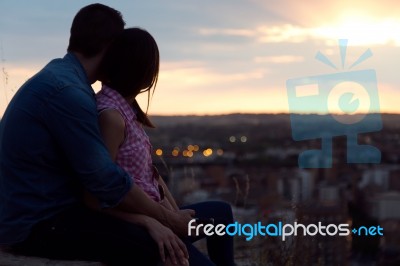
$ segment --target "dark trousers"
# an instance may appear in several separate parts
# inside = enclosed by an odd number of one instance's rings
[[[217,265],[228,266],[234,266],[233,241],[233,237],[226,234],[223,236],[214,235],[212,236],[208,236],[206,240],[207,242],[207,248],[208,254],[211,260]],[[227,225],[233,222],[233,217],[231,208],[229,204],[223,202],[217,201],[208,201],[183,207],[182,209],[193,209],[196,213],[196,217],[201,218],[214,218],[214,224],[223,224]],[[203,264],[199,264],[196,262],[201,260],[195,253],[196,256],[192,256],[189,251],[189,258],[190,265],[205,265]],[[187,240],[193,242],[202,238],[201,236],[199,237],[188,237]],[[187,246],[189,250],[188,244]]]
[[[30,235],[25,241],[14,246],[12,250],[27,255],[45,257],[55,259],[100,261],[110,266],[139,265],[156,265],[160,260],[158,248],[146,229],[108,215],[93,211],[82,206],[74,206],[49,219],[45,220],[34,226]],[[226,259],[227,255],[233,257],[233,245],[230,240],[224,240],[226,248],[220,253],[221,245],[216,238],[208,241],[208,247],[211,259],[218,265],[232,265]],[[197,266],[215,265],[208,258],[194,247],[191,242],[198,239],[184,239],[189,253],[190,265]],[[187,207],[195,209],[197,217],[205,217],[208,213],[212,217],[213,209],[228,208],[224,203],[211,202],[195,204]],[[226,253],[225,249],[231,251]]]
[[[156,265],[159,260],[158,247],[146,230],[142,227],[120,220],[111,216],[94,211],[81,206],[75,206],[63,211],[57,215],[38,224],[33,228],[29,237],[23,242],[14,246],[12,250],[25,255],[45,257],[53,259],[102,261],[111,266],[136,265]]]

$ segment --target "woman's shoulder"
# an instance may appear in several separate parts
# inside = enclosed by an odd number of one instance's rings
[[[110,108],[111,109],[106,109],[102,110],[99,114],[99,121],[100,125],[105,125],[108,127],[115,129],[119,129],[124,130],[125,128],[125,120],[120,111],[119,110]]]
[[[117,110],[121,113],[122,112],[121,108],[121,104],[118,100],[113,93],[113,91],[107,87],[103,86],[101,90],[100,91],[96,93],[96,97],[97,109],[100,113],[104,111],[105,110]]]

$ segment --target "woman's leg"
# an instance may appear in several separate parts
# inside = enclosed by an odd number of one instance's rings
[[[196,214],[196,218],[214,218],[214,225],[221,224],[227,225],[233,222],[233,218],[231,206],[227,203],[218,201],[207,201],[209,202],[204,202],[182,207],[182,209],[191,209],[195,210]],[[215,234],[211,236],[207,236],[207,247],[210,258],[213,262],[217,265],[229,266],[234,265],[233,244],[233,237],[226,234],[223,236],[219,236]],[[190,240],[195,241],[203,237],[195,237],[193,238],[189,238]]]
[[[215,266],[215,264],[214,263],[210,261],[210,259],[196,248],[192,243],[188,241],[184,241],[186,245],[189,255],[189,265],[192,266]]]

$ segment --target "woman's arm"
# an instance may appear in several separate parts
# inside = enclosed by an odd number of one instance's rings
[[[102,136],[105,144],[110,154],[113,161],[115,162],[120,147],[124,141],[125,137],[125,122],[122,116],[117,110],[113,109],[109,109],[101,112],[99,116],[99,124]]]
[[[175,201],[175,200],[172,195],[166,184],[161,176],[159,176],[158,182],[163,188],[165,196],[165,201],[166,199],[171,206],[172,208],[172,210],[177,211],[179,210],[179,208]]]

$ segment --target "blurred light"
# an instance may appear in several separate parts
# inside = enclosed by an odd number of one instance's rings
[[[179,155],[179,150],[175,149],[172,151],[172,155],[175,157]]]
[[[217,151],[217,155],[222,156],[224,152],[223,151],[222,149],[218,149]]]
[[[235,136],[231,136],[229,139],[229,141],[233,143],[234,142],[236,142],[236,137]]]
[[[193,151],[194,150],[194,146],[192,145],[188,145],[188,148],[187,146],[188,151]]]
[[[193,156],[193,152],[189,150],[187,153],[187,157],[191,158]]]
[[[243,136],[240,138],[241,142],[245,143],[243,142],[247,142],[247,137],[246,136]]]
[[[184,157],[187,157],[188,155],[188,150],[184,150],[182,153]]]
[[[207,157],[211,155],[212,155],[213,152],[211,148],[209,148],[205,150],[204,149],[203,154],[206,158]]]
[[[162,156],[163,152],[162,149],[157,149],[155,152],[157,156]]]
[[[194,145],[193,148],[194,151],[198,151],[199,150],[199,146],[198,145]]]

